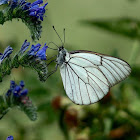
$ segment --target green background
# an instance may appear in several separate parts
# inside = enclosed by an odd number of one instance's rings
[[[104,30],[87,24],[84,24],[80,21],[95,20],[103,20],[108,21],[108,23],[112,22],[111,19],[127,18],[125,17],[140,19],[140,0],[86,0],[88,1],[80,0],[70,0],[72,1],[64,0],[48,0],[48,4],[47,9],[43,23],[43,31],[40,40],[36,42],[43,44],[47,42],[48,43],[52,41],[60,46],[61,42],[54,31],[52,27],[53,24],[63,41],[63,29],[66,28],[66,36],[65,34],[66,41],[64,46],[68,51],[77,50],[88,50],[109,55],[116,55],[128,62],[131,65],[139,68],[140,62],[139,63],[140,58],[138,54],[131,54],[134,50],[135,44],[138,46],[140,45],[138,39],[132,39],[128,37],[123,36],[114,32],[107,31],[108,29]],[[64,135],[60,128],[58,122],[58,118],[61,116],[55,111],[50,109],[48,105],[55,96],[65,96],[65,91],[64,91],[60,75],[59,70],[48,79],[45,83],[41,83],[37,78],[37,74],[31,70],[20,67],[20,68],[12,70],[12,74],[10,76],[6,76],[0,84],[0,90],[1,94],[5,93],[9,87],[9,81],[14,80],[18,82],[24,79],[26,86],[30,91],[29,95],[36,106],[41,108],[38,114],[38,121],[32,122],[26,117],[24,113],[20,111],[16,108],[13,108],[0,122],[0,139],[5,140],[8,135],[13,135],[16,140],[61,140],[65,139]],[[7,22],[3,25],[0,25],[0,52],[3,52],[4,48],[9,45],[13,47],[15,52],[20,48],[26,38],[31,44],[35,44],[30,37],[30,33],[27,27],[20,21],[14,20]],[[135,113],[139,115],[140,113],[139,109],[140,105],[139,100],[139,90],[133,90],[132,84],[126,84],[128,83],[134,82],[127,78],[125,88],[120,94],[124,94],[124,98],[127,98],[129,102],[128,105],[130,110],[132,109]],[[47,56],[48,58],[57,53],[56,51],[51,50],[47,49]],[[109,107],[112,107],[111,101],[108,106],[103,106],[98,108],[98,112],[105,110]],[[120,88],[120,84],[112,88],[112,92],[117,95],[116,91]],[[131,139],[140,139],[140,134],[137,134],[129,138]],[[98,130],[95,134],[99,132],[102,134],[107,135],[108,131],[106,133],[102,131],[97,129]],[[73,133],[71,129],[67,132],[72,136]],[[55,64],[52,64],[50,69],[54,69]],[[100,139],[109,139],[108,137],[101,137]],[[139,72],[138,70],[136,77],[139,78]],[[134,61],[130,59],[136,55]],[[123,100],[119,101],[119,98],[118,103],[124,102]],[[98,103],[91,106],[97,106]],[[96,115],[90,117],[96,118]],[[50,47],[56,47],[51,45]],[[133,77],[133,78],[135,82],[135,77]],[[96,137],[93,139],[99,139]],[[92,128],[87,125],[87,127]]]

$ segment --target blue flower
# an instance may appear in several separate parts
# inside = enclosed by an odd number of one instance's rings
[[[40,49],[41,45],[40,43],[36,44],[37,45],[32,45],[30,50],[26,52],[25,52],[28,48],[30,44],[30,43],[26,41],[28,40],[25,40],[20,50],[18,55],[20,56],[21,54],[26,53],[28,57],[29,56],[32,56],[36,58],[38,58],[42,60],[46,60],[47,59],[46,56],[46,49],[49,47],[45,44],[44,43],[44,47]]]
[[[3,104],[1,112],[1,119],[9,110],[9,108],[11,108],[15,106],[19,106],[17,107],[19,108],[28,116],[30,120],[35,121],[37,118],[37,108],[35,107],[27,94],[28,94],[28,90],[26,89],[24,89],[25,83],[24,85],[24,81],[20,81],[19,85],[16,84],[15,81],[11,81],[10,88],[5,95],[6,96],[1,96],[3,97],[3,101],[1,98]],[[12,140],[14,139],[13,136],[8,136],[6,140]]]
[[[37,0],[34,2],[32,3],[24,1],[26,0],[3,0],[2,4],[5,3],[7,2],[5,1],[8,1],[11,8],[13,9],[17,7],[22,8],[23,11],[27,12],[29,16],[36,17],[38,19],[39,19],[43,21],[43,19],[46,9],[45,11],[45,7],[46,7],[48,3],[46,3],[42,6],[39,5],[43,4],[43,0]]]
[[[42,4],[43,2],[43,0],[38,0],[34,2],[30,5],[32,6],[39,5],[37,4]]]
[[[10,89],[7,91],[6,96],[10,96],[12,91],[14,90],[15,86],[16,86],[15,81],[11,81],[10,84]]]
[[[43,48],[39,50],[36,54],[36,56],[42,60],[46,60],[46,49],[49,47],[45,45],[47,44],[45,43]]]
[[[29,8],[31,4],[30,2],[22,2],[21,6],[22,4],[22,9],[23,11],[27,11]],[[25,0],[23,0],[23,1],[24,1]]]
[[[24,82],[25,81],[20,81],[20,84],[19,85],[15,85],[17,84],[13,81],[11,81],[10,85],[10,89],[7,91],[6,96],[11,96],[9,95],[13,94],[13,96],[17,98],[25,96],[28,94],[28,90],[27,89],[23,89],[25,85]]]
[[[15,86],[16,86],[15,81],[11,81],[10,85],[10,89],[12,89],[13,90]]]
[[[25,40],[20,50],[20,53],[23,54],[28,48],[30,44],[31,43],[27,42],[27,40]]]
[[[26,96],[28,94],[28,90],[27,89],[23,89],[25,90],[22,90],[20,94],[22,95],[20,96]]]
[[[30,50],[28,52],[29,55],[34,55],[35,57],[36,52],[40,49],[41,45],[42,44],[37,43],[39,44],[33,45],[32,46]]]
[[[37,17],[37,19],[39,19],[43,21],[43,19],[46,9],[45,11],[45,7],[46,7],[48,3],[47,3],[43,6],[39,7],[41,3],[42,5],[43,1],[42,0],[38,0],[36,1],[35,2],[31,4],[31,6],[29,10],[30,13],[28,14],[31,16]]]
[[[14,137],[12,136],[8,136],[6,140],[14,140]]]
[[[20,81],[20,86],[23,88],[25,85],[24,81]]]
[[[2,61],[12,53],[13,49],[12,47],[8,46],[4,51],[4,53],[2,54],[0,54],[0,63],[1,65]]]
[[[20,93],[21,89],[20,86],[15,86],[14,90],[13,91],[13,95],[16,97],[20,97]]]

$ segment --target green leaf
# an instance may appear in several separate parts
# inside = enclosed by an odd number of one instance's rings
[[[129,37],[133,39],[139,39],[140,37],[140,20],[136,19],[128,18],[115,18],[117,19],[112,19],[98,20],[94,19],[96,20],[92,20],[80,21],[83,23],[91,26],[100,27],[98,28],[103,29],[105,30],[116,34],[126,36],[124,37]]]

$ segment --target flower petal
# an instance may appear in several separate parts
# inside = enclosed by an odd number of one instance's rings
[[[47,44],[44,44],[44,47],[37,52],[36,56],[42,60],[46,60],[47,59],[46,56],[46,49],[49,47],[45,45]]]

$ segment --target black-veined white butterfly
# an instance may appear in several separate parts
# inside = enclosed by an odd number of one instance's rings
[[[115,85],[121,81],[127,78],[130,73],[131,73],[131,69],[128,63],[121,59],[98,53],[90,51],[80,50],[69,52],[62,46],[60,47],[58,47],[58,53],[56,61],[57,65],[56,66],[56,70],[58,66],[59,66],[64,88],[68,97],[75,103],[81,105],[86,105],[91,104],[97,102],[103,98],[109,91],[110,87],[114,86]],[[55,31],[56,31],[54,27],[53,27]]]

